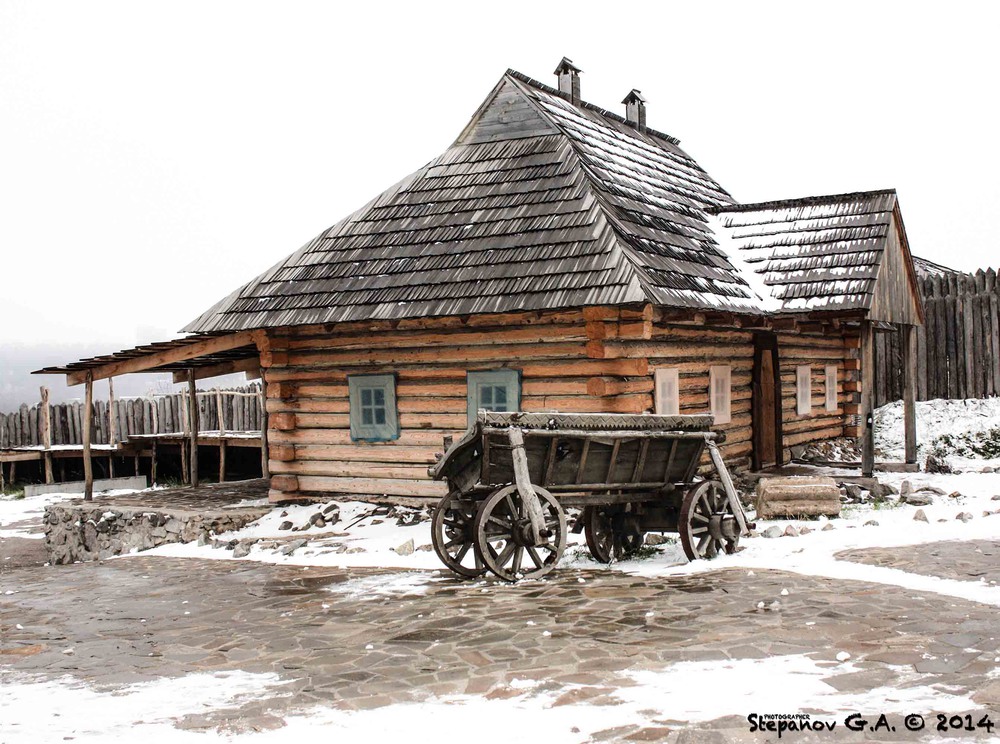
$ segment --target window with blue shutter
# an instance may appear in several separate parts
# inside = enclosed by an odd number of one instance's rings
[[[348,379],[350,406],[350,420],[351,438],[355,441],[385,441],[399,438],[399,425],[396,401],[394,375],[350,375]]]
[[[468,411],[468,420],[470,427],[476,419],[477,410],[500,411],[518,411],[520,406],[520,375],[517,370],[507,369],[485,371],[468,372],[467,377]]]

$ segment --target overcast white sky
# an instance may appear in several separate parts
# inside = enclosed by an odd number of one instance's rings
[[[0,342],[106,342],[108,349],[169,337],[201,311],[448,147],[508,66],[548,83],[562,54],[583,67],[583,98],[616,111],[630,87],[640,88],[648,100],[650,125],[680,138],[683,147],[741,202],[891,187],[897,188],[914,253],[965,270],[998,263],[994,227],[1000,210],[1000,139],[997,135],[998,5],[990,3],[567,2],[441,3],[173,2],[0,2],[0,277]]]

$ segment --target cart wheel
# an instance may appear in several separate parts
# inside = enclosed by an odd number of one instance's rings
[[[714,558],[722,549],[727,553],[734,553],[739,540],[739,528],[732,509],[721,483],[717,481],[705,481],[690,488],[682,501],[679,518],[679,531],[682,545],[685,553],[690,560]]]
[[[567,539],[567,527],[565,515],[560,505],[548,491],[539,487],[534,487],[542,507],[546,529],[550,532],[549,543],[534,547],[531,535],[530,521],[515,485],[510,485],[497,490],[484,501],[475,519],[476,549],[486,567],[501,579],[513,582],[523,578],[539,578],[552,570],[564,551]]]
[[[635,518],[620,506],[601,505],[586,507],[582,516],[587,544],[592,557],[599,562],[606,563],[621,560],[637,552],[643,543],[643,533],[638,529]]]
[[[477,502],[465,500],[456,495],[449,494],[440,501],[434,511],[432,519],[432,542],[434,550],[442,562],[451,570],[462,577],[473,578],[480,576],[485,572],[485,568],[475,548],[474,524]]]

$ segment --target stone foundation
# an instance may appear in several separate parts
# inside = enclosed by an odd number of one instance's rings
[[[113,556],[150,549],[167,543],[188,542],[201,539],[210,540],[213,535],[239,529],[270,511],[267,507],[252,507],[195,511],[182,509],[156,508],[108,503],[72,501],[46,507],[45,524],[45,545],[52,565],[103,559]]]

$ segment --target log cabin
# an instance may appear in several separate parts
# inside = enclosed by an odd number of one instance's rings
[[[564,57],[553,88],[510,69],[502,76],[448,150],[211,307],[183,329],[189,337],[43,371],[65,373],[72,385],[127,372],[168,370],[190,381],[239,369],[260,371],[266,390],[265,462],[272,502],[351,495],[440,498],[444,487],[426,474],[448,437],[459,436],[478,410],[710,414],[726,436],[723,456],[735,469],[762,468],[787,462],[793,447],[835,437],[863,437],[866,473],[873,467],[872,402],[873,333],[901,325],[906,336],[923,318],[914,269],[896,193],[890,190],[740,204],[668,135],[647,126],[647,102],[638,89],[624,97],[624,117],[581,100],[580,69]],[[913,395],[907,401],[907,460],[916,461]]]

